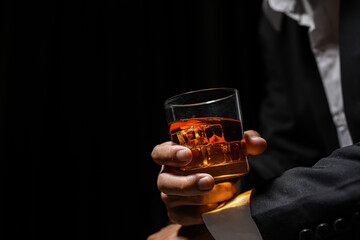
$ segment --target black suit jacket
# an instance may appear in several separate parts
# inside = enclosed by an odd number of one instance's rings
[[[243,181],[255,183],[257,192],[251,202],[252,215],[262,235],[264,240],[271,239],[360,239],[359,229],[360,225],[360,142],[360,117],[360,1],[341,1],[340,20],[340,47],[342,83],[346,116],[355,145],[339,149],[335,126],[332,121],[321,80],[310,47],[306,27],[301,27],[294,21],[284,16],[281,32],[277,32],[272,28],[266,18],[262,18],[260,26],[260,37],[267,79],[265,83],[265,93],[261,106],[261,133],[268,141],[268,151],[261,156],[250,158],[252,173]]]

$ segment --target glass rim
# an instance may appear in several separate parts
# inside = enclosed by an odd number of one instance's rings
[[[224,87],[220,87],[216,88],[212,88],[202,89],[190,91],[175,95],[167,99],[166,100],[164,104],[165,108],[176,107],[185,107],[196,106],[214,103],[220,101],[227,99],[233,96],[238,93],[238,90],[234,88]],[[171,104],[171,101],[175,100],[175,99],[183,96],[190,95],[196,93],[207,92],[211,91],[215,91],[217,90],[228,91],[234,93],[229,95],[221,98],[211,99],[213,100],[199,102],[195,103],[177,104]]]

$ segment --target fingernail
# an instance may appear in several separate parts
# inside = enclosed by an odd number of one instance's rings
[[[213,188],[214,182],[212,178],[208,176],[202,178],[198,181],[197,185],[198,183],[198,188],[203,191],[211,190]]]
[[[177,160],[187,162],[191,160],[191,157],[189,149],[180,149],[182,150],[178,150],[176,153],[176,156]]]

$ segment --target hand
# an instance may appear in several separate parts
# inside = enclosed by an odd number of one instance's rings
[[[206,225],[197,225],[188,227],[182,226],[178,224],[171,224],[163,228],[158,232],[151,235],[146,239],[149,240],[201,240],[214,240],[214,239],[210,233],[205,226]]]
[[[222,202],[231,199],[237,191],[237,187],[235,183],[231,182],[226,182],[215,184],[213,177],[211,175],[203,173],[192,174],[187,176],[179,176],[166,171],[166,167],[179,167],[187,165],[191,160],[192,154],[189,148],[170,142],[166,142],[156,146],[152,152],[152,157],[155,162],[163,166],[158,178],[158,187],[161,193],[161,197],[167,208],[169,218],[174,222],[186,226],[203,224],[202,214],[214,209],[218,206],[218,202]],[[255,155],[261,154],[266,148],[266,141],[256,132],[251,130],[245,132],[246,150],[248,154]]]

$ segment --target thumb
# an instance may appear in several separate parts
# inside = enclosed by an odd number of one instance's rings
[[[254,155],[258,155],[262,153],[266,150],[267,146],[267,144],[266,140],[261,137],[259,133],[253,130],[247,130],[249,131],[245,131],[244,136],[245,134],[246,149],[248,154]]]

